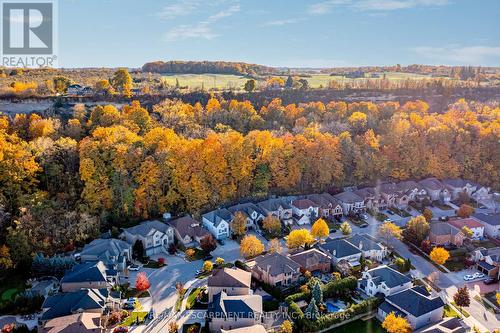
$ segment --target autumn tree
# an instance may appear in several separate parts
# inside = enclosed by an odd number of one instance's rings
[[[312,225],[311,232],[312,236],[316,238],[318,240],[328,237],[330,231],[328,226],[326,222],[321,218],[320,218]]]
[[[211,234],[207,234],[200,239],[200,246],[205,253],[208,253],[214,250],[217,246],[216,242],[212,235]]]
[[[248,235],[242,238],[240,245],[240,252],[243,257],[248,258],[252,258],[257,256],[261,254],[265,249],[263,244],[262,243],[256,236],[252,235]]]
[[[403,233],[404,237],[409,241],[418,246],[420,246],[423,240],[427,238],[430,230],[430,225],[427,219],[422,215],[416,217],[412,217],[408,222],[406,228]]]
[[[281,253],[282,251],[282,247],[279,239],[275,238],[272,238],[268,243],[268,250],[267,248],[268,253]]]
[[[403,317],[397,315],[396,316],[394,312],[392,312],[387,315],[382,324],[382,327],[390,333],[411,333],[412,331],[411,327],[407,320]]]
[[[467,286],[463,285],[465,286],[458,288],[457,292],[454,294],[453,299],[456,305],[461,308],[464,307],[468,307],[470,304],[470,296],[468,291]]]
[[[401,236],[401,228],[397,226],[397,225],[391,222],[385,222],[379,227],[378,232],[379,236],[385,239],[386,244],[389,246],[389,242],[391,238],[394,238],[399,239]]]
[[[293,333],[293,325],[291,321],[287,320],[286,320],[281,324],[280,328],[280,332],[283,333]]]
[[[471,206],[466,204],[462,204],[457,211],[457,216],[462,217],[460,218],[465,218],[470,217],[473,213],[474,215],[475,209]]]
[[[314,239],[310,232],[306,229],[297,229],[291,231],[286,240],[286,244],[289,249],[296,249],[300,247],[303,247],[308,246],[314,242]]]
[[[219,257],[217,257],[215,261],[216,265],[219,267],[223,266],[225,262],[225,260],[223,258]]]
[[[437,264],[440,265],[444,265],[448,259],[450,255],[448,251],[445,249],[441,247],[436,247],[431,251],[430,256],[431,260]]]
[[[262,223],[263,227],[263,229],[267,231],[270,235],[277,236],[281,235],[281,224],[280,219],[272,215],[267,215],[264,219]]]
[[[213,269],[213,263],[211,261],[207,260],[208,261],[205,261],[202,268],[204,272],[211,272]]]
[[[233,219],[231,223],[231,229],[232,233],[238,237],[245,235],[246,231],[247,220],[246,216],[243,212],[239,211],[237,212],[236,212]]]
[[[9,248],[5,245],[0,245],[0,268],[4,269],[5,270],[9,269],[13,267],[13,263],[11,258]]]
[[[433,211],[428,208],[424,208],[423,213],[422,213],[425,218],[427,222],[430,222],[433,216]]]
[[[247,80],[244,86],[244,90],[249,93],[255,90],[256,84],[255,80],[254,79],[250,79],[248,80]]]
[[[150,287],[150,283],[147,276],[145,272],[141,272],[137,274],[137,276],[135,286],[135,288],[139,291],[145,291],[149,289]]]
[[[461,229],[462,232],[466,237],[471,238],[474,234],[474,232],[467,226],[463,226]]]
[[[343,235],[347,235],[351,234],[352,230],[352,229],[350,225],[347,221],[344,221],[340,226],[340,231],[341,231]]]
[[[132,83],[132,78],[126,68],[119,68],[114,74],[110,82],[114,89],[118,92],[122,94],[127,97],[131,97]]]

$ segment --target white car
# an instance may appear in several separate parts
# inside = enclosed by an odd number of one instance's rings
[[[467,274],[469,275],[466,275],[462,278],[466,281],[473,280],[475,277],[473,275]]]
[[[482,273],[477,272],[473,274],[474,278],[483,278],[485,275]]]
[[[137,265],[133,264],[131,265],[130,265],[126,268],[130,271],[138,271],[140,267]]]

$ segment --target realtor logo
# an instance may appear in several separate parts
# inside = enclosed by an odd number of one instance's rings
[[[55,17],[55,3],[51,0],[39,1],[35,0],[29,1],[3,0],[1,8],[2,10],[2,62],[4,66],[41,67],[50,66],[54,66],[54,60],[58,58],[54,55],[55,47],[55,34],[56,30]]]

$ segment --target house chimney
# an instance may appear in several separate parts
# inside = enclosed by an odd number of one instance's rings
[[[363,248],[363,243],[361,240],[359,243],[359,249],[362,250]]]

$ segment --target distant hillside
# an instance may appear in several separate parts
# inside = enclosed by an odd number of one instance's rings
[[[142,66],[142,71],[146,72],[161,73],[186,74],[204,74],[208,73],[213,74],[224,74],[243,75],[250,76],[275,74],[279,72],[274,68],[261,65],[238,62],[210,61],[169,61],[165,62],[161,61],[157,61],[153,62],[149,62]]]

